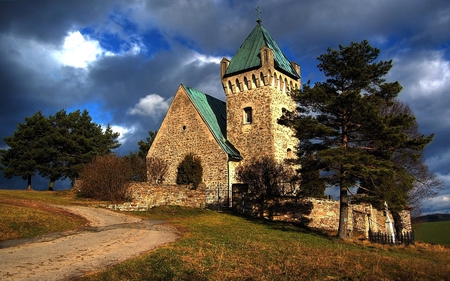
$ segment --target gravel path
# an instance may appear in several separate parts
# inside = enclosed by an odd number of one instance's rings
[[[143,220],[126,214],[113,212],[105,209],[76,206],[59,206],[69,211],[87,218],[90,222],[89,226],[79,231],[53,234],[28,241],[8,241],[0,243],[0,280],[69,280],[75,277],[81,276],[89,272],[100,270],[153,249],[159,246],[176,240],[177,236],[171,228],[162,224],[162,221]]]

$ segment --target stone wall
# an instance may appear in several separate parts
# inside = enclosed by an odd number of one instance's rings
[[[327,199],[288,197],[268,197],[263,201],[248,196],[245,191],[245,185],[233,185],[233,210],[238,213],[254,217],[275,221],[282,221],[302,224],[311,228],[332,232],[338,232],[340,207],[339,201]],[[386,232],[385,228],[386,216],[393,220],[392,214],[383,210],[377,210],[369,203],[358,203],[349,205],[348,227],[349,235],[356,237],[368,237],[369,228],[374,232]],[[401,218],[403,227],[403,231],[411,231],[409,211],[406,210],[401,213]]]
[[[124,211],[144,211],[157,206],[176,205],[196,208],[227,209],[232,202],[232,210],[237,213],[273,221],[281,221],[301,224],[314,229],[318,229],[330,232],[337,232],[339,223],[339,201],[327,199],[291,197],[268,197],[263,201],[249,197],[245,191],[246,185],[233,184],[233,197],[228,199],[228,191],[225,186],[218,185],[214,186],[207,186],[202,184],[195,190],[191,190],[191,186],[177,185],[155,185],[147,183],[133,183],[129,189],[131,202],[108,205],[107,208]],[[368,237],[369,228],[374,232],[385,232],[386,215],[393,221],[392,213],[378,210],[368,203],[358,203],[350,204],[348,222],[349,235],[355,237]],[[404,210],[400,214],[403,231],[411,231],[410,210]]]
[[[129,194],[131,202],[126,202],[122,204],[112,204],[107,206],[106,208],[123,211],[145,211],[154,207],[172,205],[199,208],[221,209],[228,208],[229,205],[228,190],[219,185],[209,187],[204,184],[200,184],[196,190],[192,190],[190,185],[160,185],[145,183],[132,183],[129,188]]]

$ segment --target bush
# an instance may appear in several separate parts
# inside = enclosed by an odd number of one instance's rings
[[[165,176],[169,168],[166,161],[160,158],[156,157],[151,157],[147,158],[147,173],[149,182],[154,183],[163,183],[165,179]]]
[[[192,184],[195,190],[202,181],[203,169],[201,164],[201,160],[192,153],[188,153],[180,163],[178,167],[177,178],[177,184],[185,184],[187,185]]]
[[[273,158],[266,156],[259,158],[255,158],[237,168],[237,179],[243,183],[248,184],[249,192],[258,197],[263,198],[267,195],[281,195],[285,193],[283,189],[285,183],[290,183],[296,179],[291,169],[280,163],[277,163]]]
[[[116,202],[125,201],[127,196],[128,183],[131,181],[133,174],[128,159],[118,157],[114,155],[106,155],[104,156],[96,156],[90,164],[85,165],[80,174],[81,184],[79,192],[80,196],[94,199],[111,201]]]

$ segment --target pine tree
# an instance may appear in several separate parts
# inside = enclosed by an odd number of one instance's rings
[[[148,137],[146,137],[146,141],[141,140],[138,142],[139,150],[138,155],[145,158],[146,157],[151,146],[156,136],[157,132],[158,131],[148,131]]]
[[[0,150],[0,162],[2,165],[0,168],[6,178],[11,178],[14,176],[20,176],[25,180],[27,180],[27,190],[32,190],[32,185],[31,180],[38,170],[41,162],[46,153],[48,144],[46,136],[50,133],[51,127],[46,117],[39,111],[31,117],[25,117],[25,123],[19,123],[17,130],[11,136],[3,138],[5,142],[10,148]]]
[[[40,111],[31,117],[27,117],[24,124],[19,124],[17,129],[12,136],[4,138],[5,142],[9,147],[9,149],[0,150],[0,157],[1,169],[6,177],[21,176],[28,181],[28,189],[31,189],[31,177],[37,173],[50,180],[49,190],[53,190],[54,182],[59,179],[69,178],[75,180],[84,165],[88,163],[96,156],[109,154],[114,149],[120,146],[117,140],[119,134],[113,132],[110,126],[103,130],[101,126],[93,122],[87,111],[77,111],[67,114],[64,109],[47,118]]]
[[[386,82],[384,78],[392,67],[392,61],[377,61],[380,50],[372,47],[365,40],[360,43],[351,43],[349,47],[339,46],[339,50],[328,49],[326,54],[319,56],[319,70],[323,72],[327,78],[325,82],[316,82],[312,88],[308,83],[302,89],[293,93],[292,97],[299,105],[296,112],[290,112],[280,119],[280,123],[293,127],[300,142],[298,154],[301,163],[318,168],[329,186],[337,186],[340,191],[340,217],[338,237],[343,238],[347,237],[348,203],[348,192],[350,188],[358,187],[372,195],[378,201],[385,200],[389,203],[395,202],[404,207],[407,203],[407,193],[413,188],[414,178],[403,166],[394,164],[394,156],[403,151],[420,151],[432,140],[432,136],[422,136],[411,137],[405,132],[416,122],[412,114],[383,114],[383,108],[392,106],[401,89],[399,82]]]

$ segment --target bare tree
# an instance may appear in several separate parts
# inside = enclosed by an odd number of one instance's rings
[[[169,168],[166,161],[160,158],[156,157],[150,157],[146,159],[147,165],[147,169],[148,179],[150,183],[163,183],[165,179],[165,176]]]
[[[400,151],[394,154],[393,162],[398,166],[404,167],[414,179],[414,186],[408,193],[408,202],[410,207],[412,207],[412,217],[419,217],[422,213],[422,201],[436,196],[438,190],[443,189],[444,184],[429,168],[422,155],[423,151],[422,150],[416,151],[410,149],[407,151]],[[407,115],[414,116],[414,114],[410,107],[405,103],[396,100],[392,105],[386,105],[383,109],[383,114],[387,115],[391,114],[396,115],[406,114]],[[418,138],[422,135],[419,131],[418,123],[415,120],[412,125],[406,131],[407,135],[412,139]]]
[[[94,157],[93,161],[84,166],[80,174],[81,184],[79,195],[83,197],[92,198],[102,200],[108,200],[117,202],[124,201],[127,196],[128,184],[131,180],[132,176],[132,171],[129,162],[125,158],[112,155],[106,155],[102,156]]]
[[[237,176],[238,180],[248,185],[250,192],[254,195],[261,198],[263,200],[265,196],[276,195],[280,195],[282,192],[284,183],[290,182],[294,177],[292,170],[288,168],[285,164],[277,163],[273,158],[266,156],[262,156],[264,157],[251,159],[248,163],[238,167],[237,172]]]

